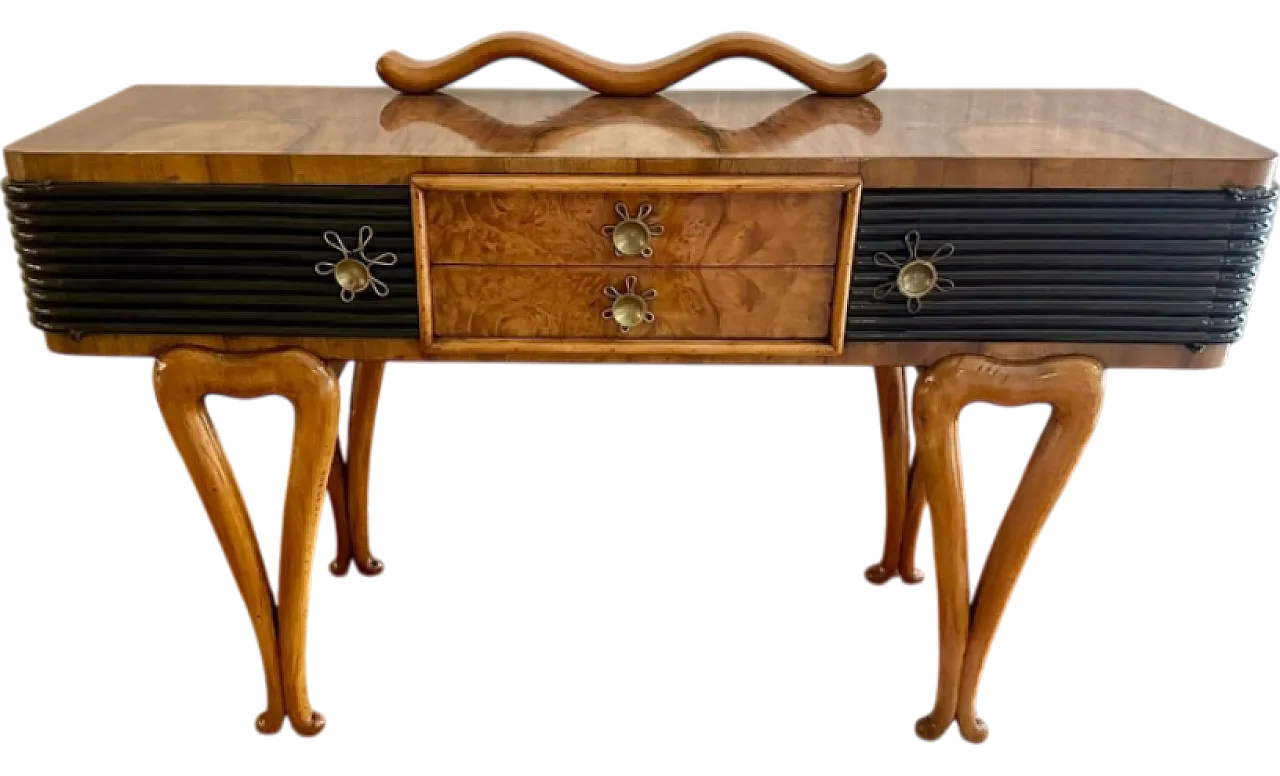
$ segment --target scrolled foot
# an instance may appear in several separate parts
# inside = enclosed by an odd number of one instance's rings
[[[356,559],[356,566],[361,573],[366,576],[376,576],[382,573],[385,568],[383,562],[376,558],[371,557],[367,559]]]
[[[961,736],[968,742],[976,744],[984,742],[988,738],[989,730],[985,722],[976,716],[967,719],[962,716],[956,720]],[[950,721],[942,725],[937,724],[931,714],[918,720],[915,726],[915,732],[921,739],[931,741],[938,740],[950,726]]]
[[[258,732],[264,734],[273,734],[279,732],[283,725],[284,715],[277,711],[268,710],[257,716],[255,723],[255,727]]]
[[[907,573],[901,574],[902,580],[905,584],[913,585],[922,582],[924,579],[924,574],[921,570],[913,568]]]
[[[931,716],[927,716],[918,720],[915,726],[915,731],[918,737],[924,740],[931,741],[938,740],[945,732],[950,725],[950,721],[942,725],[936,724]]]
[[[315,711],[311,711],[300,720],[291,719],[291,723],[296,733],[306,737],[315,736],[323,730],[327,721],[323,714]]]
[[[986,723],[981,719],[975,716],[969,719],[962,717],[957,719],[961,735],[966,741],[976,744],[984,742],[988,737],[989,733],[989,729]]]
[[[350,564],[350,558],[336,559],[331,562],[328,567],[332,575],[338,577],[344,577],[348,572]]]
[[[864,574],[865,578],[872,584],[881,585],[895,577],[901,577],[904,584],[916,584],[924,580],[924,574],[918,569],[913,569],[904,575],[898,568],[889,568],[883,563],[877,563],[867,568]]]
[[[896,569],[890,569],[880,562],[867,568],[864,575],[867,580],[872,584],[881,585],[885,583],[890,579],[897,575]]]

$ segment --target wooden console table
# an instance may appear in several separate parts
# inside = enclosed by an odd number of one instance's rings
[[[763,39],[732,35],[652,65],[620,69],[531,36],[496,38],[435,64],[388,55],[379,71],[398,88],[133,87],[8,147],[5,189],[33,321],[57,353],[153,357],[160,411],[197,486],[252,619],[262,657],[269,700],[257,728],[315,734],[325,725],[306,694],[305,639],[313,550],[326,488],[338,521],[334,574],[383,570],[371,553],[366,503],[375,414],[385,362],[421,360],[699,362],[861,365],[875,367],[885,461],[887,528],[883,559],[866,571],[870,581],[920,581],[913,553],[926,500],[931,508],[940,619],[940,667],[936,705],[915,729],[935,739],[955,721],[968,741],[987,737],[974,702],[985,657],[1019,571],[1097,422],[1107,367],[1217,367],[1240,334],[1275,207],[1271,152],[1143,93],[1130,91],[875,91],[885,68],[874,56],[834,68]],[[965,511],[956,434],[957,415],[970,402],[1052,404],[1052,411],[970,600]],[[271,589],[249,516],[203,403],[208,394],[286,396],[297,409],[277,591]],[[823,92],[654,92],[720,56],[762,57]],[[602,92],[432,91],[490,60],[529,55]],[[339,374],[354,362],[348,452],[338,448]],[[903,370],[922,370],[910,402]]]

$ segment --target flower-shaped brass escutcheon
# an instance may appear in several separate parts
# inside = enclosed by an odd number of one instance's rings
[[[624,282],[624,288],[621,292],[615,286],[606,286],[603,290],[604,295],[613,301],[610,307],[602,312],[602,318],[614,320],[625,334],[640,323],[652,323],[655,319],[654,313],[648,309],[648,301],[657,297],[657,291],[652,289],[637,293],[637,277],[628,275]]]
[[[332,274],[340,287],[340,297],[343,302],[352,302],[357,293],[371,287],[378,297],[387,297],[390,290],[384,282],[373,276],[372,266],[391,266],[397,263],[397,256],[393,253],[383,253],[370,259],[366,256],[365,251],[374,234],[372,228],[368,225],[360,227],[357,247],[351,250],[347,249],[338,233],[332,230],[324,232],[323,237],[326,243],[343,254],[343,258],[336,262],[320,262],[315,265],[315,271],[322,276]]]
[[[944,292],[954,289],[955,283],[949,279],[940,277],[935,263],[954,254],[954,245],[950,243],[941,244],[928,259],[919,256],[920,235],[917,230],[911,230],[904,237],[908,250],[908,256],[904,263],[883,252],[874,253],[873,261],[879,266],[898,270],[895,279],[882,284],[873,290],[873,299],[883,299],[895,291],[905,297],[908,311],[913,315],[921,309],[921,299],[936,289]]]
[[[663,225],[647,223],[646,219],[652,214],[653,209],[651,204],[647,202],[641,203],[636,214],[632,217],[625,203],[620,202],[615,205],[615,211],[621,220],[617,225],[605,225],[600,232],[611,239],[616,257],[638,255],[649,259],[653,254],[653,249],[650,243],[651,239],[662,234],[664,230]]]

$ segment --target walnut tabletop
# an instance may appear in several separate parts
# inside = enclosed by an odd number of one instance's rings
[[[403,184],[415,173],[858,174],[867,187],[1113,188],[1201,188],[1266,185],[1275,153],[1138,90],[881,90],[861,98],[829,97],[789,91],[675,91],[648,98],[607,98],[580,91],[457,91],[418,96],[400,95],[388,89],[224,86],[134,86],[6,148],[8,172],[14,180],[206,183]]]

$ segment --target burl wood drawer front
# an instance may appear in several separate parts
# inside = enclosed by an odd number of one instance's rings
[[[634,339],[641,338],[761,339],[826,339],[831,323],[834,271],[821,268],[600,269],[458,266],[433,266],[431,276],[435,333],[437,337],[576,338]],[[623,334],[619,323],[602,315],[612,304],[605,287],[624,291],[628,275],[636,277],[635,292],[657,291],[647,305],[654,317],[652,323],[642,323]]]
[[[563,192],[470,192],[434,191],[427,193],[427,234],[434,264],[609,265],[719,265],[764,266],[779,265],[832,266],[836,263],[842,202],[839,193],[692,193],[686,194]],[[621,210],[630,218],[644,213],[640,228],[660,226],[662,233],[647,237],[651,255],[617,255],[613,240],[602,231],[623,221]]]

